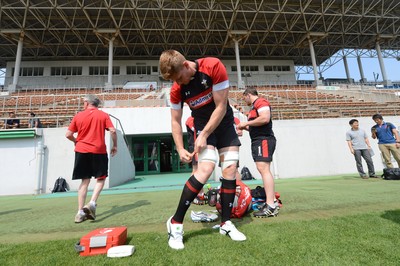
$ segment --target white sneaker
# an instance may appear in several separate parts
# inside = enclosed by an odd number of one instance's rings
[[[96,205],[93,205],[89,203],[90,204],[85,205],[83,208],[83,210],[86,215],[87,219],[94,220],[96,219]]]
[[[171,248],[177,250],[184,249],[183,238],[183,233],[184,235],[183,228],[183,224],[173,224],[171,223],[172,217],[172,215],[168,220],[166,224],[167,225],[168,237],[168,243]]]
[[[275,209],[276,207],[279,211],[280,210],[280,206],[278,200],[274,200]]]
[[[215,221],[218,217],[218,215],[214,214],[207,213],[202,211],[194,212],[196,211],[191,211],[191,218],[193,222],[211,222]]]
[[[246,236],[242,233],[236,229],[235,225],[230,221],[226,221],[224,225],[220,227],[220,234],[230,236],[231,239],[235,241],[244,241],[246,240]]]
[[[86,220],[87,220],[86,214],[84,213],[78,212],[75,217],[75,223],[80,223]]]

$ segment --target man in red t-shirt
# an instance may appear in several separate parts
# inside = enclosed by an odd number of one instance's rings
[[[108,114],[98,109],[100,101],[96,96],[91,94],[84,97],[84,111],[78,113],[73,118],[66,133],[66,137],[75,144],[75,161],[72,180],[81,180],[81,184],[78,191],[78,212],[75,217],[75,223],[80,223],[88,219],[95,220],[96,216],[96,202],[104,186],[105,179],[108,175],[108,159],[105,141],[105,130],[109,130],[113,143],[111,150],[111,157],[117,153],[117,138],[116,131],[112,123]],[[97,181],[90,202],[84,206],[91,177],[95,177]],[[77,132],[77,138],[73,135]]]

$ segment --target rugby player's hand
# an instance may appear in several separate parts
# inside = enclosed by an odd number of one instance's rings
[[[207,149],[207,139],[201,134],[199,135],[198,135],[194,144],[194,153],[200,154],[206,147]]]
[[[238,129],[243,130],[248,130],[246,122],[240,122],[237,126]]]
[[[180,158],[181,161],[185,163],[190,163],[192,160],[192,158],[194,154],[194,152],[192,153],[188,152],[186,149],[182,149],[178,151]]]

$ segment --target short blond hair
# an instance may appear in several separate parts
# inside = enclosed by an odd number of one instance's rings
[[[159,64],[160,70],[162,77],[166,80],[171,80],[171,77],[177,73],[183,68],[183,64],[186,59],[181,53],[175,50],[167,50],[163,52],[162,53],[159,60]]]

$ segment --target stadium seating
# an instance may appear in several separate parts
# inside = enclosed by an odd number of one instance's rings
[[[4,118],[0,122],[0,128],[4,127],[4,119],[7,118],[9,111],[13,111],[21,121],[21,128],[28,127],[29,116],[28,115],[29,112],[34,112],[41,121],[44,127],[56,127],[68,125],[72,117],[78,112],[82,110],[83,104],[83,97],[88,94],[96,94],[103,103],[110,107],[127,107],[150,106],[165,106],[164,94],[158,91],[149,92],[144,89],[133,89],[129,90],[118,88],[108,91],[98,88],[91,89],[83,88],[76,88],[74,89],[42,89],[20,90],[13,93],[8,97],[0,98],[0,116]]]
[[[330,91],[319,91],[308,86],[299,86],[295,85],[291,86],[286,85],[284,86],[262,86],[256,87],[260,97],[265,97],[271,104],[273,112],[273,119],[303,119],[326,118],[371,116],[376,113],[380,113],[384,115],[396,115],[399,113],[398,108],[400,105],[400,99],[397,97],[390,97],[390,101],[384,100],[358,99],[351,93],[347,96],[345,91],[342,90],[340,94]],[[243,90],[230,91],[229,96],[234,107],[246,115],[249,109],[243,101]],[[394,96],[396,90],[387,90],[382,93]],[[381,90],[374,89],[370,92],[377,95],[381,95]],[[374,99],[374,96],[369,98]]]
[[[370,116],[376,113],[380,113],[384,115],[398,115],[400,104],[399,96],[395,96],[396,90],[378,90],[372,89],[362,94],[372,96],[367,99],[362,99],[353,92],[342,90],[340,94],[334,91],[325,91],[317,90],[309,85],[270,85],[257,87],[260,97],[264,97],[271,102],[273,119],[305,119]],[[6,118],[9,111],[14,111],[17,117],[21,119],[21,127],[28,127],[28,112],[33,111],[41,120],[44,127],[51,127],[66,126],[74,115],[82,109],[84,94],[96,94],[103,102],[105,107],[150,107],[167,106],[165,93],[159,90],[153,91],[142,89],[128,89],[116,88],[110,91],[99,88],[64,88],[62,89],[41,89],[19,90],[8,97],[0,98],[0,116]],[[249,111],[250,107],[246,105],[243,99],[243,90],[232,87],[229,93],[230,104],[241,113],[245,114]],[[0,127],[3,127],[4,119],[0,119]]]

